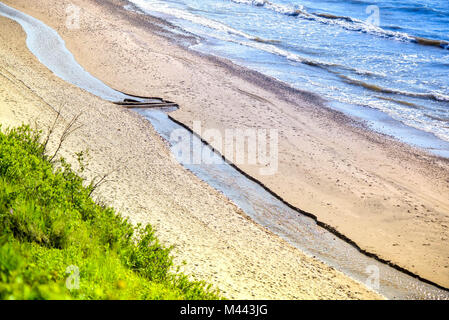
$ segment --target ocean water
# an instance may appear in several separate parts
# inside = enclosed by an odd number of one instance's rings
[[[185,131],[189,139],[183,147],[192,150],[190,144],[199,144],[209,152],[202,152],[203,160],[201,165],[182,164],[201,179],[224,194],[256,221],[282,237],[291,244],[327,263],[361,282],[365,282],[373,267],[377,267],[381,276],[378,292],[392,299],[449,299],[449,292],[445,291],[408,275],[361,253],[355,247],[322,228],[312,219],[287,206],[257,183],[248,179],[225,161],[208,146],[203,144],[198,138]],[[115,101],[122,99],[136,99],[138,98],[118,92],[91,75],[78,64],[58,33],[40,21],[0,2],[0,15],[14,20],[22,26],[27,35],[27,46],[37,59],[57,76],[66,81],[106,100]],[[173,142],[170,137],[174,130],[184,130],[181,126],[171,120],[166,113],[155,109],[135,109],[149,120],[157,131],[168,143]],[[182,160],[176,151],[170,143],[175,158]],[[214,165],[204,165],[212,157]],[[150,98],[142,100],[155,100]]]
[[[131,0],[137,10],[164,18],[201,39],[193,48],[200,51],[210,53],[230,59],[236,63],[256,70],[285,82],[297,88],[317,93],[329,101],[329,105],[364,119],[376,118],[381,122],[371,122],[374,129],[402,137],[407,142],[432,149],[432,144],[437,145],[442,154],[449,154],[449,0],[325,0],[321,1],[261,0]],[[397,123],[398,129],[390,130],[392,121]],[[414,129],[427,133],[421,137]],[[383,116],[373,116],[373,111],[379,112]]]

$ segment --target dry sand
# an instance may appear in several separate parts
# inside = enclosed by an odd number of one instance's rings
[[[124,1],[116,0],[101,1],[75,0],[69,2],[82,7],[80,30],[67,30],[65,10],[69,1],[38,1],[15,0],[4,2],[38,18],[57,30],[65,40],[78,61],[91,73],[113,87],[130,93],[160,96],[180,103],[181,109],[171,116],[191,127],[194,120],[202,121],[203,128],[276,128],[280,130],[279,148],[280,160],[278,174],[271,176],[260,176],[258,167],[243,165],[239,167],[263,183],[291,204],[311,213],[357,243],[362,248],[443,286],[449,287],[449,165],[447,160],[439,159],[380,135],[372,133],[353,123],[341,114],[325,109],[319,98],[290,90],[281,84],[219,59],[203,57],[167,40],[162,30],[154,22],[159,20],[123,10]]]
[[[304,254],[250,220],[234,205],[222,195],[171,160],[170,151],[148,122],[136,114],[100,99],[57,78],[28,51],[25,44],[25,34],[19,25],[0,16],[0,124],[12,126],[25,122],[43,128],[48,127],[55,117],[55,110],[62,106],[64,122],[83,111],[80,121],[83,127],[72,135],[64,146],[61,154],[73,161],[74,153],[86,149],[90,152],[89,167],[86,176],[90,179],[113,170],[111,181],[101,187],[95,196],[113,206],[134,223],[151,223],[156,227],[158,236],[164,243],[175,245],[176,262],[186,261],[185,271],[199,279],[208,281],[220,289],[227,298],[290,299],[374,299],[382,298],[357,282],[319,261]],[[78,45],[86,48],[89,59],[79,59],[90,70],[95,70],[97,77],[103,65],[102,78],[119,88],[128,91],[159,94],[171,97],[180,97],[167,91],[177,90],[177,86],[161,84],[159,89],[150,90],[153,82],[169,64],[183,68],[183,58],[174,58],[161,54],[160,71],[156,61],[146,64],[152,57],[150,49],[155,43],[135,36],[132,29],[120,29],[117,18],[107,15],[91,2],[80,2],[90,14],[78,36],[58,27],[66,1],[5,1],[5,3],[40,18],[60,32],[78,58],[83,56],[83,52],[74,50]],[[109,52],[122,66],[125,59],[136,68],[146,68],[147,89],[142,81],[143,72],[137,71],[135,79],[129,74],[123,76],[123,83],[118,83],[119,70],[109,70],[111,61],[101,54],[95,56],[100,52]],[[96,51],[104,45],[104,50]]]

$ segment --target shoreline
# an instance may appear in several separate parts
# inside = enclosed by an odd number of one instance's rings
[[[216,150],[213,150],[216,152],[232,167],[248,179],[256,183],[277,199],[290,208],[301,214],[313,219],[318,225],[352,246],[358,250],[361,253],[393,268],[425,283],[434,286],[439,289],[449,292],[449,287],[445,287],[422,277],[400,266],[382,258],[371,252],[369,252],[360,247],[357,243],[352,240],[345,235],[341,233],[333,227],[319,220],[317,216],[311,213],[294,206],[286,201],[279,195],[265,185],[260,181],[244,172],[236,165],[230,161],[223,155]],[[186,125],[171,117],[168,112],[168,117],[173,121],[201,140],[206,145],[213,148],[210,144]]]
[[[365,268],[369,266],[374,267],[374,262],[386,279],[380,279],[379,293],[389,298],[412,298],[420,299],[424,297],[445,298],[444,292],[438,292],[437,287],[425,286],[427,282],[413,281],[402,273],[391,272],[387,264],[377,264],[378,260],[369,261],[368,255],[360,255],[361,250],[353,242],[350,249],[347,241],[338,243],[335,238],[335,230],[328,235],[326,240],[315,237],[315,232],[320,233],[330,228],[329,226],[320,227],[315,215],[311,226],[305,218],[313,215],[298,210],[280,210],[278,214],[293,214],[292,218],[299,222],[298,226],[309,232],[303,234],[311,243],[305,243],[296,238],[294,234],[279,232],[278,228],[273,228],[277,222],[272,220],[271,226],[259,218],[264,215],[263,211],[257,210],[257,214],[246,206],[252,207],[260,205],[280,209],[285,206],[285,202],[274,194],[274,199],[280,200],[280,205],[272,206],[275,202],[266,199],[266,201],[257,199],[256,193],[265,198],[273,197],[273,192],[262,186],[266,194],[251,185],[250,181],[255,182],[253,178],[249,179],[247,175],[237,170],[234,164],[229,166],[239,172],[242,178],[237,177],[229,171],[217,168],[212,170],[211,181],[207,178],[208,169],[201,166],[197,168],[202,174],[192,167],[183,165],[186,169],[191,171],[199,178],[226,196],[238,206],[248,209],[243,211],[253,222],[258,223],[302,251],[317,258],[326,264],[330,265],[354,279],[361,282],[366,280]],[[58,77],[107,101],[117,104],[116,99],[148,99],[145,97],[129,96],[122,92],[118,92],[99,83],[81,68],[66,49],[62,39],[54,35],[53,31],[40,22],[22,14],[18,11],[10,11],[0,3],[0,15],[4,14],[21,24],[28,37],[27,46],[33,54],[37,58]],[[169,140],[167,131],[174,130],[175,121],[165,122],[161,119],[162,124],[153,124],[154,119],[151,115],[149,119],[157,131],[165,141]],[[234,181],[222,190],[214,181]],[[231,194],[227,193],[234,183],[247,186],[242,189],[235,189]],[[47,42],[57,44],[50,51],[45,47],[40,47],[40,43]],[[241,196],[249,202],[241,201],[231,195],[236,192],[242,192]],[[328,251],[331,244],[334,249],[334,254]],[[218,169],[220,177],[213,178]],[[53,56],[61,57],[63,54],[63,58],[48,59]],[[166,113],[162,118],[170,119]],[[256,181],[257,186],[261,188],[261,183]],[[148,112],[136,111],[143,115]],[[85,87],[89,83],[97,85]],[[353,249],[357,249],[358,254],[354,254]],[[296,219],[296,214],[303,217]],[[291,204],[286,207],[292,209]],[[419,294],[419,290],[426,295]],[[97,91],[100,86],[103,90]],[[336,235],[341,239],[342,235]],[[252,189],[252,193],[247,192]]]
[[[431,153],[427,150],[423,150],[419,148],[398,140],[390,135],[372,130],[363,122],[359,121],[340,111],[336,110],[328,105],[325,99],[313,93],[295,88],[286,83],[258,72],[236,64],[224,58],[206,54],[193,50],[188,49],[182,46],[182,48],[200,57],[219,64],[234,74],[263,88],[274,92],[282,99],[290,103],[296,104],[294,97],[306,98],[312,100],[316,108],[323,108],[323,111],[330,114],[332,118],[347,129],[354,131],[367,139],[375,140],[376,143],[389,144],[405,153],[410,157],[425,158],[431,163],[435,161],[440,161],[445,164],[449,164],[449,158],[439,156]],[[274,189],[269,187],[256,175],[249,174],[246,170],[238,166],[233,165],[237,170],[252,180],[258,183],[280,200],[292,208],[316,220],[318,224],[354,246],[361,252],[393,267],[398,270],[444,290],[448,290],[449,286],[442,285],[425,277],[420,276],[418,272],[414,272],[392,261],[391,257],[382,256],[369,249],[364,249],[362,245],[346,234],[340,231],[334,226],[319,219],[318,215],[308,213],[299,206],[296,206],[278,194]],[[192,127],[174,112],[169,115],[170,118],[193,133]],[[158,21],[162,21],[170,25],[172,24],[157,17],[146,15]],[[202,139],[206,144],[210,144]],[[289,98],[290,93],[293,97]]]
[[[128,0],[122,0],[127,3],[124,10],[147,16],[159,24],[164,26],[164,31],[168,35],[162,35],[168,40],[176,43],[189,52],[207,60],[220,64],[224,67],[245,79],[256,83],[265,88],[272,86],[283,87],[284,90],[292,92],[304,97],[309,96],[314,97],[315,103],[321,107],[326,108],[333,112],[341,113],[347,119],[341,119],[348,124],[355,121],[357,125],[368,131],[384,136],[400,143],[404,143],[408,148],[415,148],[438,158],[449,161],[449,141],[443,139],[437,136],[434,132],[408,125],[390,115],[384,111],[372,107],[355,104],[351,105],[322,97],[320,94],[298,88],[289,83],[277,78],[267,75],[262,72],[247,66],[230,58],[209,53],[191,47],[208,40],[203,36],[194,34],[175,25],[171,20],[165,20],[163,13],[160,15],[156,12],[147,12]],[[251,76],[246,77],[246,73],[251,73]]]
[[[91,179],[100,174],[113,170],[112,182],[100,187],[95,197],[100,201],[113,206],[133,223],[153,224],[159,237],[167,245],[175,245],[175,261],[182,265],[182,261],[187,261],[182,270],[197,280],[204,280],[219,288],[224,296],[231,299],[383,299],[379,295],[367,289],[363,284],[349,278],[342,273],[303,253],[252,221],[239,209],[222,195],[171,160],[169,151],[160,137],[146,120],[134,113],[102,100],[58,78],[42,65],[28,50],[25,44],[25,35],[20,26],[11,20],[0,17],[3,32],[0,36],[2,44],[9,44],[0,46],[0,123],[14,126],[23,123],[35,123],[40,128],[48,128],[54,119],[54,110],[59,105],[65,105],[61,119],[67,122],[80,111],[84,111],[81,121],[83,127],[70,137],[60,152],[72,164],[76,164],[74,153],[86,147],[89,151],[89,164],[86,178]],[[58,142],[51,141],[49,148],[55,148]]]
[[[253,74],[252,71],[245,70],[245,68],[241,68],[239,76],[245,78],[245,76],[250,77],[245,80],[254,80],[254,78],[259,78],[260,81],[265,82],[263,81],[268,81],[268,77],[265,79],[260,78],[260,74],[258,74],[255,70]],[[283,98],[288,98],[285,100],[291,99],[295,99],[297,92],[292,93],[280,84],[279,83],[280,88],[276,88],[280,90],[274,94],[280,96]],[[340,121],[345,121],[345,125],[349,124],[348,123],[346,117],[347,119],[347,117],[343,115],[339,115],[339,113],[335,111],[331,112],[322,110],[314,110],[320,112],[321,111],[332,114],[333,117],[337,117]],[[378,142],[379,138],[377,137],[371,137],[371,133],[367,132],[363,133],[364,132],[357,132],[363,135],[365,135],[368,140],[370,138],[379,143],[381,143],[382,142]],[[249,173],[245,170],[241,168],[237,167],[238,170],[245,173],[245,175],[257,181],[258,179]],[[179,118],[182,118],[182,114],[180,117],[175,117],[174,119],[179,122],[183,123],[185,127],[189,128],[188,123],[190,122],[188,121],[180,121]],[[295,208],[302,206],[296,206],[292,204],[287,200],[286,199],[285,201],[283,197],[281,199],[287,204]],[[267,186],[265,187],[271,192],[275,194],[277,194],[276,192],[271,190],[276,190]],[[342,235],[345,235],[340,230],[336,229],[332,226],[334,230]],[[296,101],[290,101],[290,103],[292,103],[297,106]],[[425,160],[428,160],[426,155],[422,155],[422,158],[423,156]],[[326,222],[322,222],[323,224],[331,226],[331,225]],[[304,106],[300,105],[302,106],[298,106],[298,108],[304,108]],[[316,101],[312,101],[312,104],[317,104],[316,103]],[[234,65],[233,67],[237,68],[237,69],[241,67],[239,67]],[[261,180],[261,185],[265,186],[265,185]],[[290,89],[295,90],[297,89],[295,89],[290,87]],[[300,98],[304,98],[303,94]],[[358,129],[354,129],[355,131],[359,131]],[[310,211],[306,210],[309,212],[316,212],[314,211]],[[353,240],[350,240],[356,243],[358,243]],[[218,64],[218,61],[214,62]],[[314,105],[314,108],[318,106]],[[354,121],[351,118],[350,121]],[[438,162],[438,159],[434,160]],[[182,111],[186,111],[184,110],[179,110]],[[227,62],[224,64],[228,64]],[[272,88],[270,87],[270,89],[274,89]],[[409,152],[412,153],[412,151]],[[383,259],[382,256],[381,259]],[[271,83],[272,84],[275,82]],[[268,86],[270,85],[265,85]],[[137,89],[140,90],[142,89]]]

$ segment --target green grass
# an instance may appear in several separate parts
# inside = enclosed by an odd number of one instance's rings
[[[95,203],[90,196],[92,189],[62,158],[57,167],[50,162],[41,143],[39,134],[24,126],[19,128],[0,131],[0,299],[219,299],[218,293],[205,283],[192,281],[176,270],[170,253],[171,249],[160,244],[151,226],[133,226],[110,208]],[[76,272],[79,271],[79,286],[76,290]]]

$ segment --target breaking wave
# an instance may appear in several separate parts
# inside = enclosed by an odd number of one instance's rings
[[[371,34],[376,36],[425,45],[429,46],[433,46],[449,50],[449,42],[447,41],[435,39],[430,39],[414,36],[403,32],[386,30],[380,27],[352,17],[335,15],[327,13],[309,13],[303,6],[299,5],[290,6],[278,4],[265,0],[229,0],[233,2],[261,7],[289,16],[296,17],[303,19],[312,20],[324,24],[339,26],[347,30]]]

